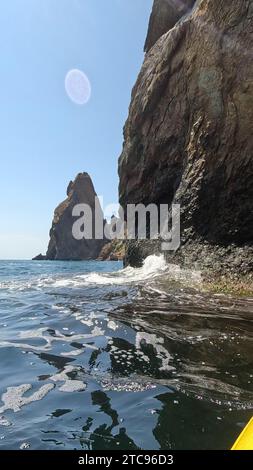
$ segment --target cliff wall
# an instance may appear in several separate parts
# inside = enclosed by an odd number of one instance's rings
[[[185,264],[193,264],[199,267],[213,265],[213,260],[221,270],[223,266],[236,271],[251,272],[253,268],[252,256],[253,226],[253,71],[253,0],[199,0],[191,11],[194,2],[176,2],[169,0],[155,0],[145,47],[147,51],[143,65],[133,90],[128,119],[124,129],[124,142],[122,154],[119,160],[120,183],[119,188],[120,202],[124,207],[129,203],[181,203],[182,244],[177,253],[168,253],[168,257]],[[127,263],[136,264],[147,254],[156,250],[160,242],[128,242],[126,258]],[[178,20],[173,7],[176,3],[186,6]]]

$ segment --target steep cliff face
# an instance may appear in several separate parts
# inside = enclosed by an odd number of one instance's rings
[[[187,9],[191,7],[193,2],[175,2],[167,0],[155,0],[146,46],[147,53],[137,82],[133,90],[128,120],[125,126],[123,151],[119,161],[120,192],[120,202],[124,207],[128,203],[181,203],[182,246],[177,255],[187,263],[187,247],[199,245],[195,259],[201,264],[201,246],[209,247],[208,252],[218,252],[222,247],[221,258],[231,249],[237,250],[237,270],[243,265],[244,272],[252,270],[253,212],[253,134],[253,0],[204,0],[197,2],[193,11],[175,24],[175,17],[171,22],[172,30],[168,16],[160,31],[155,26],[166,7],[168,13],[172,4],[187,4]],[[127,259],[131,263],[131,256],[128,252]],[[133,242],[128,245],[133,249]]]
[[[91,207],[93,215],[95,210],[95,201],[96,193],[90,176],[86,173],[79,173],[74,181],[69,183],[67,190],[67,199],[60,204],[55,210],[51,231],[50,229],[50,240],[46,256],[46,259],[53,260],[75,260],[96,259],[105,243],[105,240],[84,240],[86,239],[77,240],[73,237],[72,230],[73,224],[76,219],[72,215],[73,207],[78,204],[86,204]]]
[[[158,39],[169,30],[185,15],[190,12],[196,0],[154,0],[154,2],[149,24],[148,32],[144,48],[145,52],[148,52]]]

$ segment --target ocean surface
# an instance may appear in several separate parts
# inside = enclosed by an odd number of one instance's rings
[[[123,268],[121,262],[54,262],[0,261],[0,449],[125,449],[229,449],[253,413],[253,300],[201,293],[201,273],[180,270],[177,266],[167,266],[162,257],[148,257],[141,269]]]

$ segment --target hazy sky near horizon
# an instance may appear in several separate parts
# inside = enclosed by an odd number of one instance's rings
[[[92,177],[97,193],[104,196],[105,203],[115,203],[118,199],[117,159],[121,151],[123,139],[122,130],[127,115],[131,92],[143,59],[143,47],[153,0],[9,0],[1,5],[0,28],[1,56],[0,91],[0,146],[1,158],[0,181],[0,224],[0,259],[28,259],[40,252],[46,251],[54,209],[65,197],[68,183],[79,171],[87,171]],[[88,76],[91,86],[91,97],[87,104],[80,106],[69,99],[64,86],[66,74],[73,69],[80,69]]]

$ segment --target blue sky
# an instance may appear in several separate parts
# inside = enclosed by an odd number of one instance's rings
[[[1,5],[0,28],[1,58],[0,91],[0,194],[1,220],[0,237],[0,259],[26,259],[46,250],[54,208],[65,198],[67,184],[79,171],[88,171],[92,177],[97,193],[104,196],[105,203],[117,202],[118,193],[117,160],[122,148],[122,130],[127,114],[131,92],[143,59],[143,47],[153,0],[9,0]],[[74,68],[81,69],[88,75],[93,92],[90,101],[84,106],[74,104],[65,93],[64,82],[67,72]]]

